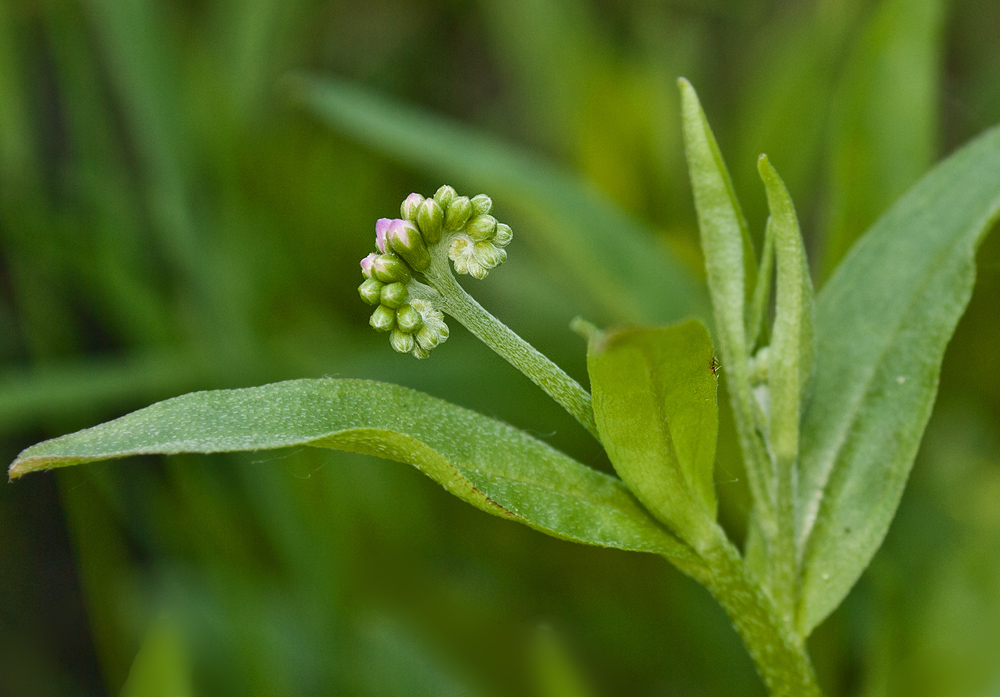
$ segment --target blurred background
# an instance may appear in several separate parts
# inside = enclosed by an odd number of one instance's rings
[[[516,233],[509,262],[472,290],[486,307],[583,381],[584,343],[566,328],[577,313],[599,323],[664,322],[705,313],[694,213],[681,148],[675,79],[683,74],[697,86],[758,241],[767,211],[755,157],[767,151],[796,200],[819,285],[858,235],[936,160],[1000,119],[1000,6],[995,0],[407,0],[0,0],[0,460],[7,464],[24,447],[190,390],[254,385],[294,377],[365,377],[402,383],[513,423],[598,469],[610,467],[586,433],[531,384],[452,322],[452,339],[425,362],[397,354],[368,326],[357,261],[372,248],[374,219],[394,215],[404,195],[450,183],[464,193],[488,192]],[[0,696],[119,695],[139,650],[177,695],[300,697],[308,695],[533,695],[545,697],[764,695],[750,661],[710,596],[659,558],[564,543],[472,509],[407,466],[348,454],[306,449],[256,455],[135,459],[36,475],[0,488]],[[1000,239],[994,234],[981,249],[976,293],[947,354],[937,406],[898,517],[861,584],[809,642],[829,695],[1000,696]],[[724,424],[716,473],[724,524],[740,539],[748,504],[731,427]],[[637,297],[625,286],[637,269],[663,292]],[[124,694],[146,694],[133,678]]]

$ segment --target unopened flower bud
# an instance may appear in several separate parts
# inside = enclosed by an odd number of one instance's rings
[[[363,259],[362,259],[360,263],[362,271],[364,277],[368,279],[372,278],[372,268],[374,261],[378,256],[374,253],[370,253]]]
[[[422,271],[430,266],[430,257],[423,239],[418,229],[411,221],[396,219],[390,224],[388,234],[388,244],[394,252],[400,256],[413,268]]]
[[[433,198],[424,200],[418,211],[416,221],[422,233],[427,244],[433,244],[440,240],[444,218],[444,213],[442,208]]]
[[[443,185],[438,189],[433,198],[436,201],[443,211],[447,210],[452,201],[456,198],[457,194],[451,186]]]
[[[423,325],[423,321],[418,311],[412,305],[404,304],[396,310],[396,319],[398,330],[408,333],[412,333],[416,331]]]
[[[383,284],[374,278],[368,278],[359,286],[358,290],[361,297],[365,302],[371,305],[377,305],[380,301]]]
[[[408,282],[411,277],[411,273],[408,267],[398,258],[394,255],[390,254],[383,254],[375,259],[372,265],[372,273],[374,278],[384,283],[392,283],[398,281],[404,283]]]
[[[487,194],[479,194],[471,199],[471,215],[474,216],[484,215],[490,213],[492,209],[492,200]]]
[[[490,215],[479,215],[469,220],[466,225],[465,232],[472,238],[476,240],[489,240],[494,235],[497,225],[496,219]]]
[[[473,253],[478,263],[487,269],[492,269],[505,261],[506,257],[506,251],[497,247],[490,241],[478,241],[473,244]]]
[[[509,244],[512,239],[512,231],[509,225],[502,223],[498,223],[497,225],[495,234],[492,240],[493,243],[498,246],[503,247]]]
[[[375,227],[376,233],[376,245],[380,252],[385,253],[388,251],[386,246],[388,230],[392,220],[387,218],[381,218],[377,220]]]
[[[447,340],[450,333],[442,313],[434,308],[429,302],[421,300],[414,300],[412,306],[420,315],[422,319],[422,326],[411,335],[415,338],[415,345],[412,352],[416,358],[427,358],[434,348]]]
[[[471,203],[467,197],[462,196],[452,200],[446,210],[444,225],[445,230],[452,231],[460,230],[467,222],[471,214]]]
[[[400,209],[401,217],[412,222],[416,221],[417,212],[424,200],[423,196],[417,193],[411,193],[402,203]]]
[[[394,350],[401,353],[409,353],[413,351],[416,345],[415,337],[412,334],[403,332],[397,329],[392,329],[390,336],[390,343]]]
[[[393,309],[395,309],[406,303],[409,295],[406,287],[403,283],[395,282],[386,285],[381,289],[380,298],[381,304]]]
[[[370,325],[378,331],[385,332],[392,330],[395,324],[395,311],[383,305],[379,305],[370,317]]]

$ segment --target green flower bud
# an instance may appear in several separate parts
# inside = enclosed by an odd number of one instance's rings
[[[379,305],[370,317],[370,325],[378,331],[386,332],[392,330],[395,324],[395,311],[383,305]]]
[[[383,284],[377,280],[372,278],[368,278],[359,286],[358,290],[361,297],[365,302],[371,305],[379,305]]]
[[[495,245],[502,247],[506,246],[512,241],[512,231],[509,225],[502,223],[498,223],[494,237],[492,241]]]
[[[418,358],[427,358],[434,348],[447,340],[450,334],[442,313],[434,308],[429,302],[421,300],[414,300],[412,306],[420,315],[422,319],[422,326],[412,335],[415,340],[415,345],[412,351],[413,355]]]
[[[388,244],[393,251],[401,257],[413,268],[422,271],[430,266],[430,257],[425,243],[418,229],[412,222],[396,219],[390,224],[387,235]]]
[[[473,244],[473,254],[477,262],[486,269],[490,269],[494,268],[506,260],[506,251],[496,246],[490,241],[478,241]]]
[[[381,290],[380,300],[382,305],[393,309],[398,308],[407,302],[409,294],[405,285],[399,282],[395,282],[384,286]]]
[[[376,258],[372,264],[372,276],[383,283],[392,283],[398,281],[404,283],[408,282],[412,276],[408,267],[398,258],[392,254],[383,254]]]
[[[472,238],[476,240],[488,240],[493,237],[497,227],[497,221],[492,215],[480,215],[470,219],[467,223],[465,229],[466,233]]]
[[[492,209],[492,201],[490,197],[485,194],[479,194],[471,199],[471,215],[474,216],[484,215],[490,213]]]
[[[471,214],[471,203],[467,197],[462,196],[454,199],[447,207],[444,222],[444,229],[450,231],[456,231],[462,229],[468,220]]]
[[[413,333],[423,326],[423,320],[419,313],[412,305],[404,304],[397,309],[396,314],[396,322],[399,330],[406,333]]]
[[[402,203],[400,209],[401,217],[412,222],[416,221],[417,212],[424,200],[423,196],[417,193],[411,193]]]
[[[457,197],[457,193],[451,186],[443,185],[436,192],[433,197],[443,211],[446,211],[453,200]]]
[[[390,336],[390,343],[394,350],[400,353],[409,353],[413,351],[416,345],[416,340],[412,334],[402,332],[397,329],[392,329]]]
[[[416,221],[424,238],[428,244],[432,244],[440,240],[444,218],[444,213],[442,207],[433,199],[426,199],[420,207],[417,213]]]

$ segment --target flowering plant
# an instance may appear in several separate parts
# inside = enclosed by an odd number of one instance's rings
[[[144,453],[243,451],[304,445],[371,454],[412,464],[456,496],[488,512],[569,541],[660,555],[705,586],[725,609],[772,695],[820,695],[805,640],[843,599],[880,546],[895,512],[934,401],[944,349],[972,293],[975,249],[1000,213],[1000,130],[989,131],[933,170],[867,232],[818,295],[814,293],[795,209],[780,176],[764,155],[757,164],[770,210],[759,261],[719,149],[692,86],[681,80],[684,136],[714,318],[714,338],[697,318],[668,326],[597,327],[579,318],[572,327],[587,339],[590,392],[487,311],[462,288],[451,271],[481,280],[505,261],[513,231],[493,216],[493,201],[483,194],[469,198],[444,185],[430,198],[411,193],[401,204],[400,217],[375,223],[375,251],[362,260],[361,298],[374,307],[370,322],[399,352],[425,359],[450,336],[444,315],[454,318],[556,400],[605,448],[618,478],[591,469],[518,429],[421,393],[386,383],[351,380],[297,380],[247,389],[194,393],[167,400],[114,421],[27,448],[10,467],[10,475]],[[718,427],[716,352],[720,357],[753,504],[742,552],[719,524],[713,476]]]

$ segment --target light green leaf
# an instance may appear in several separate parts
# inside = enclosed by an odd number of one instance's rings
[[[775,319],[767,352],[767,440],[776,471],[776,501],[778,528],[770,554],[770,573],[766,583],[783,614],[792,619],[797,598],[797,556],[795,546],[796,473],[798,464],[800,416],[812,375],[815,351],[813,328],[814,298],[800,228],[792,200],[782,180],[765,155],[758,159],[758,169],[766,191],[769,209],[768,233],[773,239],[775,261],[777,268]],[[770,278],[759,282],[770,283]]]
[[[250,451],[310,445],[367,454],[412,464],[458,497],[487,512],[522,523],[553,536],[577,542],[691,559],[691,552],[646,514],[619,480],[585,466],[515,428],[416,391],[390,384],[355,380],[316,379],[288,381],[254,388],[198,392],[167,400],[102,425],[35,445],[23,451],[9,469],[12,479],[33,471],[134,455]]]
[[[593,393],[593,406],[602,441],[617,472],[645,506],[683,538],[692,542],[703,530],[705,521],[715,521],[716,500],[712,476],[718,427],[717,379],[713,369],[713,347],[706,327],[695,319],[666,328],[632,328],[594,333],[589,343],[588,366]]]
[[[752,353],[759,341],[766,342],[769,334],[766,324],[774,266],[774,227],[772,221],[769,217],[765,230],[764,244],[757,274],[757,281],[752,299],[747,328],[748,337],[747,342],[748,350]]]
[[[445,179],[478,187],[539,222],[530,230],[572,275],[574,284],[592,296],[608,317],[623,321],[668,322],[705,312],[706,306],[700,285],[680,262],[655,240],[654,232],[620,210],[600,194],[566,172],[493,137],[447,119],[392,100],[353,84],[330,77],[299,77],[291,82],[294,95],[330,126],[405,163],[428,170]]]
[[[685,148],[696,209],[719,345],[741,446],[747,466],[748,482],[759,514],[769,531],[773,527],[774,507],[772,488],[773,477],[762,442],[754,426],[754,410],[748,375],[749,348],[746,329],[751,307],[747,300],[755,286],[756,266],[746,223],[718,146],[693,87],[683,77],[679,82],[682,104],[682,119]]]
[[[819,296],[816,309],[817,367],[812,397],[803,418],[799,520],[800,548],[804,549],[801,601],[796,622],[805,636],[841,602],[881,544],[898,504],[934,402],[944,350],[971,296],[975,278],[975,251],[1000,214],[1000,128],[993,128],[937,166],[876,223],[853,248]]]
[[[814,304],[813,289],[800,228],[792,200],[782,180],[765,155],[761,157],[757,165],[766,190],[770,212],[769,230],[772,234],[777,270],[775,317],[768,354],[769,365],[775,369],[768,372],[769,401],[769,441],[780,470],[783,463],[790,467],[798,457],[800,415],[812,378],[815,356],[815,342],[813,328]]]

